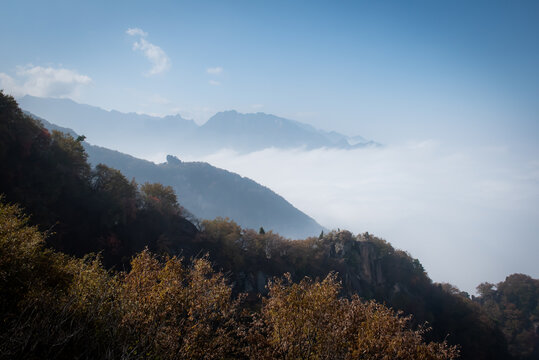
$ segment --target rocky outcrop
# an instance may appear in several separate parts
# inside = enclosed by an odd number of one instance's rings
[[[267,293],[266,284],[274,277],[280,277],[285,272],[290,272],[294,280],[299,280],[305,276],[322,278],[327,275],[327,269],[331,269],[338,273],[343,283],[343,287],[347,293],[372,293],[373,288],[385,286],[387,281],[385,276],[383,263],[386,253],[379,248],[386,243],[378,243],[369,239],[368,233],[355,236],[347,231],[332,232],[318,239],[311,238],[310,246],[310,256],[306,258],[293,258],[293,250],[269,243],[264,246],[261,259],[256,260],[249,266],[236,273],[231,280],[236,291],[263,295]],[[305,273],[299,269],[304,268],[306,263],[310,273]],[[296,266],[299,262],[302,266]]]

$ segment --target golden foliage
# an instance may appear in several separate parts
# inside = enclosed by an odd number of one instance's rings
[[[173,257],[161,262],[146,249],[132,260],[132,270],[124,277],[121,283],[120,299],[123,314],[122,325],[130,329],[137,338],[137,345],[147,353],[151,353],[166,358],[182,358],[199,359],[222,358],[234,348],[234,316],[237,311],[237,303],[231,300],[231,289],[226,283],[222,274],[213,272],[209,261],[204,258],[194,260],[190,267],[185,267],[179,258]]]
[[[363,302],[356,296],[350,300],[337,297],[341,288],[335,274],[330,274],[321,283],[307,278],[296,284],[292,283],[290,275],[286,274],[284,279],[277,279],[269,284],[269,296],[264,302],[260,317],[255,321],[249,335],[251,347],[246,350],[251,358],[272,359],[276,358],[287,359],[435,359],[452,359],[458,357],[458,349],[444,343],[425,343],[422,336],[427,329],[411,330],[409,326],[411,317],[405,317],[382,305],[374,302]]]
[[[333,272],[320,282],[306,278],[298,283],[293,283],[290,275],[275,279],[268,286],[269,294],[258,311],[252,312],[241,308],[241,295],[235,299],[223,273],[215,272],[206,257],[186,262],[176,257],[159,258],[146,249],[132,259],[130,271],[115,273],[105,270],[99,256],[87,256],[80,260],[44,248],[43,235],[35,228],[27,225],[27,220],[16,206],[5,205],[0,202],[0,289],[1,293],[0,358],[161,359],[223,359],[228,358],[279,359],[451,359],[458,356],[457,349],[444,343],[425,343],[423,337],[426,328],[410,329],[410,319],[376,302],[363,302],[356,296],[351,299],[339,298],[340,284]],[[233,224],[226,222],[206,223],[214,227],[212,232],[221,236],[237,235]],[[260,236],[270,239],[271,233]]]

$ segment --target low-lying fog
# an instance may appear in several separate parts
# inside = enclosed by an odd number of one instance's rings
[[[224,151],[202,158],[181,160],[199,160],[241,174],[271,188],[326,227],[334,229],[347,229],[355,233],[366,231],[386,239],[396,247],[407,251],[420,260],[433,280],[439,282],[449,282],[470,293],[475,293],[475,287],[483,281],[498,282],[511,273],[520,272],[539,277],[539,266],[537,260],[539,253],[539,160],[518,156],[508,148],[498,147],[451,148],[434,140],[397,146],[361,149],[352,151],[323,149],[310,151],[269,149],[249,154],[240,154],[230,151]],[[163,155],[148,158],[155,161],[163,161]]]

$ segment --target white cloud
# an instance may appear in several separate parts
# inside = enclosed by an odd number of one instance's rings
[[[451,149],[437,142],[427,141],[422,143],[347,151],[324,149],[310,151],[270,149],[243,155],[225,151],[196,160],[201,160],[251,178],[275,191],[327,227],[348,229],[356,233],[368,231],[389,241],[396,247],[406,250],[419,259],[434,280],[454,283],[464,290],[471,292],[482,281],[498,282],[516,271],[539,277],[535,254],[539,253],[538,231],[539,205],[538,159],[529,154],[524,156],[503,148],[464,148]]]
[[[12,77],[4,73],[0,73],[0,89],[2,89],[13,95],[21,95],[20,87]]]
[[[125,32],[129,35],[132,36],[138,36],[145,37],[149,34],[145,32],[142,29],[138,28],[127,28],[129,29]]]
[[[217,75],[221,74],[223,72],[223,68],[221,67],[211,67],[213,68],[208,68],[206,71],[208,74]]]
[[[30,95],[42,97],[76,97],[82,85],[89,85],[92,81],[89,76],[80,74],[76,71],[62,68],[45,67],[29,65],[26,66],[18,66],[14,77],[4,73],[0,73],[0,88],[4,89],[15,96]]]
[[[265,106],[262,104],[253,104],[250,106],[252,109],[256,109],[255,110],[263,108]]]
[[[209,80],[209,84],[214,86],[218,86],[222,84],[218,81],[214,80]]]
[[[152,67],[148,73],[149,76],[159,74],[164,72],[170,68],[170,60],[166,53],[158,46],[149,42],[145,38],[148,34],[141,29],[137,28],[130,28],[125,32],[131,36],[139,36],[139,40],[134,42],[133,46],[133,50],[138,50],[142,51],[146,58],[152,63]]]

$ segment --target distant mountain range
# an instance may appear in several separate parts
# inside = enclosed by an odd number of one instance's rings
[[[200,219],[213,219],[217,217],[227,217],[235,221],[243,227],[258,230],[261,226],[267,231],[272,230],[286,237],[296,239],[319,235],[321,231],[325,229],[314,220],[299,210],[273,191],[249,179],[222,169],[217,168],[202,162],[184,162],[171,155],[167,156],[167,162],[157,165],[150,161],[142,160],[120,152],[97,146],[84,142],[85,149],[88,154],[90,163],[94,166],[101,163],[119,170],[129,179],[134,177],[138,183],[151,182],[156,182],[173,187],[177,195],[180,204]],[[42,118],[26,112],[30,115],[40,120],[47,129],[61,131],[77,137],[77,133],[71,129],[58,126]],[[145,117],[138,117],[141,121]]]
[[[180,115],[160,117],[131,113],[122,113],[115,111],[107,111],[97,107],[80,104],[68,99],[56,99],[25,96],[17,100],[21,108],[61,126],[71,128],[80,134],[84,134],[90,143],[132,154],[148,157],[157,154],[202,155],[225,149],[229,149],[244,153],[270,148],[329,148],[350,149],[379,145],[360,136],[351,137],[334,132],[323,131],[306,124],[272,115],[262,113],[242,114],[235,111],[218,112],[204,124],[199,126],[191,120],[183,119]]]

